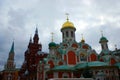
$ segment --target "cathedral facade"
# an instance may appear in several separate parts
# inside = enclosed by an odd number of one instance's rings
[[[102,34],[101,38],[100,38],[99,42],[101,45],[101,52],[98,54],[90,45],[86,43],[86,42],[82,35],[82,38],[80,42],[78,42],[76,41],[76,37],[75,33],[76,29],[74,25],[67,17],[67,18],[66,22],[62,25],[61,30],[60,30],[62,34],[62,42],[58,43],[60,44],[55,43],[53,39],[53,34],[52,36],[52,40],[48,45],[49,49],[49,53],[42,52],[42,45],[43,44],[39,43],[39,39],[38,31],[37,27],[33,38],[30,38],[30,40],[27,49],[24,54],[24,61],[20,69],[16,69],[15,67],[14,60],[14,41],[10,50],[7,62],[4,67],[4,69],[0,75],[2,75],[3,79],[4,80],[47,80],[51,79],[56,80],[62,79],[62,80],[66,79],[70,79],[74,80],[77,79],[81,79],[85,78],[85,80],[91,78],[90,80],[119,80],[120,74],[120,49],[117,49],[117,48],[113,51],[109,50],[108,43],[108,39]]]
[[[62,35],[62,41],[60,44],[56,44],[52,39],[51,43],[49,43],[49,52],[48,56],[41,61],[39,63],[37,69],[37,80],[47,80],[53,78],[51,79],[60,78],[81,78],[92,78],[96,80],[119,80],[119,67],[118,69],[119,63],[116,67],[116,64],[120,62],[120,57],[115,55],[112,51],[109,50],[107,42],[108,42],[107,38],[102,35],[99,42],[101,45],[101,50],[100,54],[97,54],[95,50],[88,44],[85,41],[83,37],[82,38],[80,42],[77,42],[75,38],[75,33],[76,29],[73,23],[69,21],[68,17],[67,20],[64,24],[63,24],[61,29]]]

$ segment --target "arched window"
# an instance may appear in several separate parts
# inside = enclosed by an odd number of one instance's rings
[[[68,31],[66,31],[66,37],[69,37]]]
[[[90,61],[96,61],[97,59],[97,57],[95,53],[92,53],[90,56]]]
[[[86,58],[85,54],[81,53],[80,56],[80,61],[87,61],[87,56]]]
[[[74,37],[73,32],[72,30],[71,33],[71,37]]]
[[[12,75],[10,74],[9,73],[8,78],[7,80],[12,80]]]
[[[52,60],[51,60],[47,62],[49,63],[47,64],[50,64],[50,68],[53,68],[54,66],[54,64]]]
[[[102,45],[102,49],[104,49],[104,45]]]
[[[110,64],[113,65],[116,63],[115,59],[113,58],[110,59]]]

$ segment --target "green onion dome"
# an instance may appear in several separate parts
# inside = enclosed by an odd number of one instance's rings
[[[108,42],[107,38],[103,36],[100,38],[100,39],[99,43],[104,42]]]
[[[49,48],[54,47],[56,47],[56,43],[52,42],[50,43],[49,44]]]

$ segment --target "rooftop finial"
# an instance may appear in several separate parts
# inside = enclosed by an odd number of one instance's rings
[[[103,31],[101,29],[101,34],[103,38]]]
[[[53,38],[54,33],[52,31],[51,33],[52,37],[51,41],[53,42],[54,39]]]
[[[81,42],[85,42],[84,37],[83,39],[83,34],[81,34],[82,38]]]
[[[67,19],[67,21],[69,21],[69,17],[68,19],[69,13],[66,13]]]
[[[30,41],[28,42],[32,43],[32,36],[30,34]]]
[[[83,34],[81,34],[82,38],[83,41]]]
[[[15,40],[13,36],[13,38],[13,43]]]
[[[117,45],[115,43],[115,50],[117,50]]]
[[[38,27],[37,29],[38,25],[37,23],[36,25],[36,29],[35,34],[38,34]]]

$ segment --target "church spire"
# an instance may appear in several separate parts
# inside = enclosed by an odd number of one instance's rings
[[[13,41],[10,51],[10,53],[14,53],[14,41]]]
[[[103,31],[101,29],[101,34],[103,38]]]
[[[39,40],[38,33],[38,28],[36,26],[35,34],[33,40],[34,38],[34,43],[37,44]]]
[[[38,34],[38,28],[36,27],[35,35],[36,34]]]
[[[115,50],[117,50],[117,45],[115,43]]]
[[[7,62],[5,65],[5,69],[14,69],[15,68],[14,59],[14,41],[13,41],[9,54]]]
[[[32,37],[30,36],[29,44],[30,43],[32,43]]]

